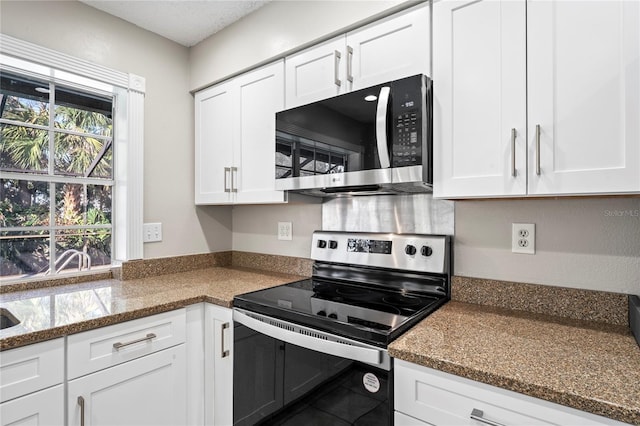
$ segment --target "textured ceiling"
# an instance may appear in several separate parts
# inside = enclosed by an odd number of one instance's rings
[[[115,16],[188,47],[192,46],[239,19],[263,6],[271,0],[238,0],[234,1],[218,0],[138,0],[134,1],[104,0],[80,0],[81,2]]]

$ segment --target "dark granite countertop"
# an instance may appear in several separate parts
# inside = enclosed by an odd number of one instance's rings
[[[482,305],[451,301],[389,345],[389,352],[394,357],[471,379],[632,424],[640,424],[640,349],[626,326],[583,321]],[[0,294],[0,306],[8,309],[22,321],[20,325],[0,331],[0,351],[179,308],[198,302],[207,302],[230,308],[235,295],[303,279],[304,276],[237,267],[212,267],[186,272],[122,281],[111,279]]]
[[[640,424],[640,349],[627,327],[555,317],[455,301],[451,301],[389,345],[389,353],[393,357],[506,389],[632,424]]]
[[[179,308],[198,302],[207,302],[226,307],[232,307],[233,296],[302,279],[302,276],[235,267],[213,267],[186,272],[122,281],[111,279],[0,294],[0,307],[6,308],[21,321],[19,325],[0,331],[0,350],[5,350],[58,337]]]

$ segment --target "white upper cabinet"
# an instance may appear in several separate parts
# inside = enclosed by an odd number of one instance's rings
[[[465,196],[526,195],[526,10],[524,1],[475,1],[443,1],[434,5],[434,152],[434,196]]]
[[[279,61],[196,93],[195,99],[195,204],[286,203],[286,193],[275,190],[275,112],[284,108],[284,61]]]
[[[571,1],[529,1],[527,5],[528,29],[528,82],[530,194],[612,193],[640,191],[640,1]],[[536,128],[539,124],[540,131],[538,150]]]
[[[430,11],[427,3],[418,7],[386,18],[287,57],[286,62],[286,107],[291,108],[358,89],[420,73],[429,74],[430,58]]]
[[[234,130],[237,119],[233,113],[235,100],[233,82],[226,82],[195,94],[195,204],[214,204],[231,202],[230,185],[230,168],[233,163],[233,138]]]
[[[566,195],[640,192],[640,6],[638,2],[614,1],[471,1],[447,0],[434,3],[434,196],[449,198],[542,195]]]

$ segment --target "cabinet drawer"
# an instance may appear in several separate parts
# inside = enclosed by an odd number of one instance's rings
[[[0,426],[16,426],[33,425],[52,426],[64,424],[64,386],[62,384],[37,392],[0,404]]]
[[[58,384],[63,382],[64,364],[64,339],[57,339],[0,352],[0,402],[4,402],[17,397]]]
[[[620,422],[510,391],[402,361],[395,360],[395,410],[433,425],[478,425],[484,422],[471,419],[472,411],[477,416],[492,422],[505,425],[515,424],[538,425],[556,424],[585,426],[602,424],[623,425]]]
[[[69,336],[68,341],[68,378],[71,379],[118,364],[185,342],[186,338],[186,317],[185,308],[174,311],[134,320]]]

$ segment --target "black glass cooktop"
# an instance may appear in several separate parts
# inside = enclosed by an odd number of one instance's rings
[[[234,298],[234,307],[241,308],[324,331],[384,347],[402,333],[447,301],[447,297],[416,293],[355,284],[313,278],[241,295]]]

